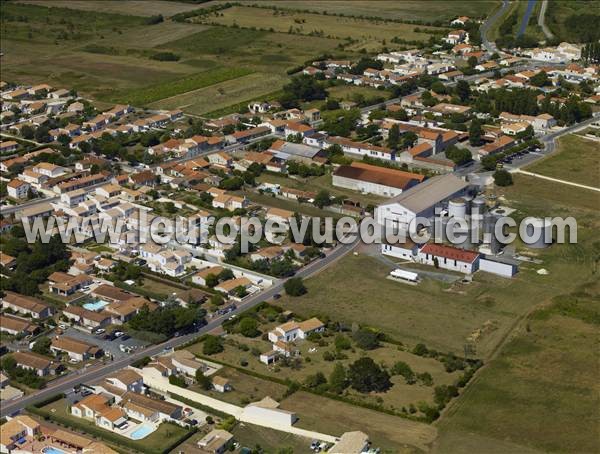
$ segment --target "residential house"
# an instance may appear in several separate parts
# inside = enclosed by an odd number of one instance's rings
[[[28,335],[36,334],[39,330],[39,326],[25,319],[6,314],[0,314],[0,331],[5,332],[13,336]]]
[[[238,288],[243,287],[241,288],[247,289],[252,286],[252,281],[244,277],[239,277],[241,278],[236,278],[225,281],[221,283],[214,287],[214,290],[227,294],[231,296],[236,292]]]
[[[24,199],[28,198],[28,196],[31,186],[28,182],[23,181],[19,179],[13,179],[6,184],[8,196],[14,199]]]
[[[21,368],[34,371],[39,376],[45,376],[59,373],[63,366],[55,363],[46,357],[36,353],[28,351],[17,351],[12,353],[12,357],[15,361],[16,365]]]
[[[215,454],[223,454],[232,448],[234,438],[232,434],[222,429],[214,429],[197,442],[198,448],[203,452]]]
[[[50,292],[63,296],[70,296],[84,287],[88,286],[94,282],[92,278],[84,274],[80,274],[75,276],[62,272],[53,272],[48,278]]]
[[[221,266],[215,266],[213,267],[207,267],[202,269],[192,276],[192,282],[197,285],[206,286],[207,284],[206,280],[209,275],[217,276],[225,269]]]
[[[2,428],[0,436],[0,452],[4,453],[17,452],[23,452],[20,448],[24,441],[33,441],[41,432],[39,423],[27,415],[19,415],[9,419],[6,423],[2,424]]]
[[[62,315],[71,321],[74,321],[91,330],[104,327],[112,323],[112,315],[105,310],[99,311],[92,311],[76,305],[69,305],[62,310]]]
[[[128,416],[138,421],[158,423],[166,421],[178,420],[182,419],[183,409],[181,406],[162,400],[155,399],[135,392],[126,392],[121,398],[119,404]]]
[[[5,294],[2,298],[2,307],[5,309],[10,309],[15,312],[30,316],[35,319],[42,319],[51,316],[53,312],[52,308],[37,298],[22,295],[9,291],[5,291]]]
[[[105,380],[109,384],[125,392],[133,392],[142,393],[144,389],[143,376],[131,368],[125,368],[108,375]]]
[[[233,389],[232,388],[232,387],[229,380],[223,377],[217,376],[213,376],[212,379],[212,384],[215,391],[223,393],[227,392]]]
[[[325,331],[325,324],[316,318],[312,318],[301,322],[290,321],[278,326],[268,333],[268,337],[269,341],[275,343],[279,341],[284,343],[288,343],[304,339],[312,333],[319,333]]]
[[[16,266],[16,258],[7,254],[3,253],[5,252],[0,251],[0,266],[3,266],[2,267],[10,270]]]
[[[373,145],[368,143],[356,142],[344,137],[335,136],[333,137],[329,137],[326,141],[328,145],[333,145],[335,144],[340,145],[344,153],[366,156],[386,160],[394,160],[395,156],[392,150],[388,148]]]
[[[58,336],[53,339],[49,349],[56,355],[60,353],[67,353],[71,360],[79,362],[100,356],[104,352],[100,348],[86,342],[64,335],[59,337]]]

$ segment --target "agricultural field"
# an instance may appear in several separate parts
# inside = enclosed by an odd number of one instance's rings
[[[435,444],[435,453],[499,452],[597,452],[599,413],[597,368],[589,365],[597,364],[597,334],[600,321],[600,290],[596,276],[598,249],[597,236],[600,220],[597,209],[598,197],[590,191],[562,186],[560,192],[555,184],[534,178],[517,175],[514,186],[504,190],[503,196],[516,207],[547,215],[574,215],[578,221],[578,244],[555,246],[538,253],[553,282],[547,284],[554,289],[552,297],[537,298],[537,308],[518,324],[513,335],[496,358],[483,368],[465,393],[438,423],[440,435]]]
[[[276,6],[280,8],[284,8],[326,12],[333,14],[342,14],[351,16],[378,17],[389,19],[433,21],[439,20],[448,21],[460,15],[466,15],[472,17],[485,17],[502,2],[498,0],[482,0],[476,1],[454,0],[449,1],[433,0],[426,0],[422,1],[412,0],[395,1],[391,0],[354,0],[350,2],[344,2],[332,0],[259,0],[252,2],[262,6]]]
[[[286,71],[318,56],[335,50],[340,42],[335,39],[201,25],[168,21],[148,26],[144,17],[131,15],[138,9],[133,2],[121,2],[120,14],[113,13],[115,2],[102,2],[102,12],[88,11],[87,2],[55,2],[57,7],[49,8],[35,4],[4,4],[1,31],[3,54],[3,79],[27,83],[48,83],[54,86],[73,88],[92,99],[109,103],[129,103],[138,107],[150,105],[154,108],[180,108],[197,115],[232,111],[258,97],[268,97],[278,92],[288,79]],[[175,2],[155,2],[162,4],[181,5]],[[161,54],[170,57],[157,59]]]
[[[280,408],[293,411],[300,417],[296,424],[300,427],[325,433],[340,435],[347,431],[359,430],[369,434],[370,439],[375,447],[380,447],[383,452],[415,453],[426,451],[436,436],[436,427],[379,412],[355,406],[342,402],[301,391],[293,394],[282,402]]]
[[[129,0],[125,1],[117,0],[23,0],[18,3],[40,5],[47,7],[66,8],[94,12],[99,11],[120,14],[138,16],[150,16],[160,14],[167,17],[180,13],[200,8],[201,6],[190,3],[160,0]]]
[[[192,114],[203,115],[215,111],[227,108],[242,99],[246,101],[244,105],[253,100],[258,99],[272,92],[274,86],[282,86],[286,80],[283,75],[259,73],[254,73],[221,82],[173,96],[151,103],[149,107],[157,109],[181,109]],[[252,98],[247,98],[248,93],[253,93]]]
[[[415,25],[409,24],[388,22],[379,20],[369,20],[307,13],[240,6],[235,6],[211,15],[205,16],[198,19],[204,23],[231,26],[236,25],[245,28],[269,29],[276,32],[325,37],[335,39],[348,39],[357,40],[349,48],[354,49],[364,48],[376,50],[380,48],[396,36],[405,40],[427,42],[431,33],[442,32],[444,30],[426,26],[423,31],[415,31]]]
[[[600,163],[600,146],[597,141],[585,138],[572,134],[573,135],[564,136],[559,139],[559,149],[556,153],[542,160],[527,168],[526,170],[543,175],[581,184],[592,186],[599,187]]]
[[[565,23],[571,16],[587,14],[600,16],[600,4],[593,0],[554,0],[549,2],[546,14],[546,24],[554,35],[561,41],[566,40],[572,42],[578,42],[579,33],[570,26]]]

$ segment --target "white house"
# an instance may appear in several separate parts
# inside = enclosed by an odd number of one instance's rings
[[[9,197],[16,199],[23,199],[27,198],[29,190],[32,186],[28,183],[19,179],[12,179],[7,185],[7,192]]]
[[[269,341],[275,343],[280,341],[286,343],[301,339],[305,339],[310,333],[319,333],[325,331],[325,326],[321,321],[316,318],[312,318],[302,322],[291,321],[278,326],[268,333],[268,337]]]

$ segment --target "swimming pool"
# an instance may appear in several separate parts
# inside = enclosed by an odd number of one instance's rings
[[[131,432],[130,437],[131,439],[135,440],[139,440],[144,438],[153,432],[154,432],[155,428],[152,424],[144,423]]]
[[[102,300],[98,300],[92,303],[87,303],[83,304],[83,308],[92,311],[98,311],[102,310],[105,306],[109,304],[109,302]]]
[[[46,447],[42,449],[42,452],[45,454],[68,454],[68,453],[60,449],[53,447]]]

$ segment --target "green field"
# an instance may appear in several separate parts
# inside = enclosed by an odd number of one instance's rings
[[[540,214],[573,215],[579,220],[578,245],[556,245],[538,254],[544,261],[543,266],[550,271],[552,298],[540,297],[535,301],[537,309],[521,322],[500,354],[486,366],[455,405],[439,422],[440,436],[436,442],[435,452],[446,453],[488,452],[492,453],[513,452],[597,452],[600,415],[599,391],[597,376],[598,354],[597,344],[600,319],[600,290],[597,279],[598,235],[600,220],[597,209],[599,199],[590,191],[562,186],[534,178],[516,175],[515,186],[504,191],[504,195],[514,206]]]
[[[565,41],[574,42],[573,38],[573,34],[564,21],[572,15],[591,14],[600,15],[600,3],[593,0],[553,0],[549,2],[546,14],[546,24],[553,34],[561,41]]]
[[[296,425],[302,428],[340,436],[343,432],[360,430],[368,434],[373,446],[381,448],[383,452],[406,453],[413,453],[426,451],[436,436],[436,429],[432,426],[393,416],[304,392],[299,391],[283,401],[280,408],[293,411],[298,415],[299,419]]]
[[[296,34],[316,36],[323,36],[328,38],[341,39],[351,38],[358,41],[352,48],[367,48],[378,49],[388,41],[397,36],[405,40],[426,42],[429,38],[430,34],[426,32],[415,32],[413,24],[396,23],[377,20],[369,20],[287,11],[275,11],[271,9],[247,7],[243,6],[234,6],[209,16],[198,19],[205,23],[231,26],[235,25],[246,28],[267,29],[285,33],[292,32]],[[434,28],[427,28],[425,30],[438,31]]]
[[[193,114],[205,114],[228,107],[242,99],[248,101],[244,105],[255,99],[260,99],[264,95],[271,93],[274,87],[281,87],[286,81],[284,76],[276,74],[253,73],[229,80],[187,92],[151,103],[149,107],[160,109],[181,109]],[[252,98],[246,99],[249,93],[253,93]],[[239,111],[239,107],[234,110]]]
[[[559,179],[577,183],[596,187],[600,187],[600,144],[593,140],[580,137],[576,135],[569,135],[560,138],[558,152],[526,168],[526,170]]]
[[[315,11],[327,11],[328,13],[343,14],[352,16],[379,17],[386,19],[417,20],[431,21],[438,20],[450,20],[460,15],[466,15],[472,17],[485,17],[497,6],[502,3],[498,0],[480,0],[476,1],[462,0],[452,0],[448,1],[438,0],[405,0],[401,1],[387,0],[358,0],[348,1],[324,0],[258,0],[253,2],[259,5],[276,6],[280,8],[285,8]]]
[[[24,83],[48,83],[57,87],[75,88],[83,96],[110,103],[127,102],[139,107],[150,104],[155,108],[173,109],[182,107],[191,114],[205,114],[209,112],[228,112],[258,97],[265,97],[277,92],[287,81],[287,70],[336,49],[340,41],[333,39],[221,27],[209,27],[201,24],[166,22],[147,26],[143,17],[131,15],[140,10],[139,1],[121,2],[121,8],[114,2],[90,2],[96,6],[92,9],[86,1],[44,3],[40,5],[71,6],[78,9],[11,3],[3,4],[2,29],[2,80]],[[179,57],[179,61],[159,61],[149,58],[160,52],[171,52]],[[183,7],[175,2],[160,2],[160,7]]]
[[[228,80],[235,79],[245,76],[251,73],[250,69],[242,68],[216,68],[180,79],[134,90],[125,90],[115,93],[113,99],[116,101],[123,101],[133,105],[146,105],[161,100],[167,100],[182,93],[187,93],[192,92],[191,95],[195,96],[194,92],[199,89],[223,82]]]
[[[40,5],[48,7],[58,7],[95,12],[99,11],[113,13],[137,16],[150,16],[160,14],[167,17],[183,12],[200,8],[201,6],[190,3],[179,2],[163,0],[129,0],[125,1],[119,0],[23,0],[19,3]]]

